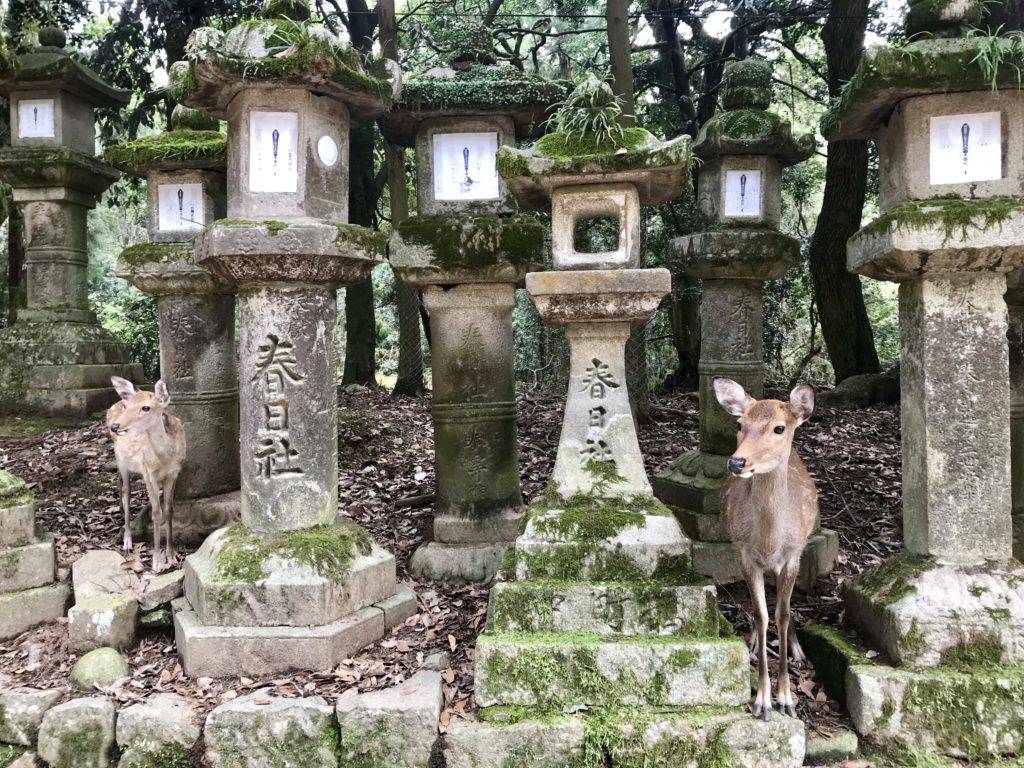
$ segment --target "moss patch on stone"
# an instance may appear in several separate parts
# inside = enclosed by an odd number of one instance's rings
[[[191,264],[194,260],[194,251],[192,243],[141,243],[129,247],[122,251],[118,258],[119,262],[129,267],[140,267],[152,264],[161,264],[181,262]]]
[[[267,577],[265,562],[272,556],[296,561],[309,567],[322,577],[333,580],[342,579],[349,571],[355,557],[369,555],[373,548],[368,532],[353,523],[343,522],[294,531],[277,533],[265,539],[258,539],[240,523],[235,523],[224,533],[221,548],[218,552],[214,578],[223,581],[255,583]]]
[[[542,156],[558,159],[572,159],[613,154],[623,151],[633,151],[655,139],[647,130],[639,127],[632,127],[624,130],[622,134],[594,133],[584,133],[560,131],[551,132],[538,139],[534,146],[536,153]]]
[[[674,715],[664,715],[637,708],[616,708],[600,710],[587,717],[581,762],[571,768],[603,768],[609,764],[619,768],[673,768],[677,766],[694,766],[698,768],[736,768],[737,764],[723,739],[725,726],[712,727],[710,732],[702,738],[696,734],[678,735],[664,735],[651,743],[648,732],[661,721],[675,719]]]
[[[849,667],[871,663],[865,652],[853,645],[850,638],[839,629],[831,626],[816,624],[797,629],[801,646],[814,668],[815,675],[821,682],[827,694],[836,701],[846,702],[846,674]]]
[[[28,488],[25,482],[20,478],[4,470],[0,470],[0,509],[29,504],[34,501],[34,495]]]
[[[1009,196],[998,196],[969,200],[953,196],[907,202],[899,205],[880,215],[863,229],[862,236],[880,235],[892,230],[910,230],[937,229],[943,232],[943,245],[954,239],[967,240],[970,229],[985,229],[999,227],[1013,214],[1024,212],[1024,202],[1020,198]]]
[[[943,651],[940,658],[940,665],[952,667],[958,669],[973,669],[996,666],[1001,663],[1003,652],[1003,645],[998,635],[991,633],[982,633],[963,641]]]
[[[0,768],[6,768],[21,756],[24,752],[24,748],[4,744],[0,744]]]
[[[916,577],[934,567],[936,561],[932,558],[924,558],[903,552],[891,558],[875,569],[864,573],[852,582],[851,587],[869,597],[874,602],[887,607],[914,593],[916,589],[911,582]]]
[[[482,269],[503,262],[518,266],[539,265],[544,261],[545,241],[545,227],[535,220],[520,216],[510,220],[487,214],[479,214],[468,218],[464,215],[443,215],[408,218],[398,226],[399,235],[406,244],[428,248],[431,256],[431,265],[447,270],[468,269]]]
[[[436,77],[421,75],[412,77],[404,84],[398,109],[421,111],[466,110],[477,108],[486,110],[504,107],[515,109],[530,105],[551,105],[564,98],[568,90],[568,84],[562,81],[552,81],[530,75],[509,65],[495,66],[475,65],[455,72],[455,77]]]
[[[227,137],[218,131],[200,130],[176,130],[142,137],[133,141],[108,147],[104,153],[104,159],[122,170],[133,173],[143,173],[148,165],[173,164],[204,166],[226,164]]]
[[[131,744],[125,751],[119,763],[119,768],[187,768],[191,765],[189,753],[181,744],[170,743],[158,746]]]

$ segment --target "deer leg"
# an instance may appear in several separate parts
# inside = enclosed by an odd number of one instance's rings
[[[168,564],[173,563],[176,557],[176,552],[173,540],[173,500],[177,476],[175,475],[168,478],[165,482],[163,492],[163,508],[164,522],[166,526],[165,534],[166,540],[166,560]]]
[[[765,591],[764,574],[758,567],[747,570],[746,578],[754,602],[756,631],[756,640],[758,647],[758,679],[757,692],[752,707],[752,712],[755,717],[761,717],[767,722],[771,719],[772,705],[770,678],[768,664],[767,644],[768,612]]]
[[[152,567],[154,572],[160,572],[164,569],[163,554],[161,550],[162,514],[162,505],[159,486],[155,478],[147,473],[145,480],[151,508],[151,519],[153,539],[152,552]]]
[[[803,664],[806,660],[806,656],[798,639],[795,622],[794,623],[791,618],[789,626],[788,649],[790,661],[797,664]]]
[[[776,576],[777,595],[776,604],[776,621],[779,635],[780,655],[777,697],[780,712],[796,717],[796,708],[789,673],[789,649],[791,625],[790,601],[793,589],[798,575],[799,565],[791,562],[782,566]]]
[[[121,499],[121,503],[124,516],[123,550],[126,554],[131,552],[133,546],[132,535],[130,527],[130,475],[128,471],[119,468],[119,479]]]

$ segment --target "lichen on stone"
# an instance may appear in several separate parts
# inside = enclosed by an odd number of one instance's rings
[[[405,244],[427,248],[430,255],[430,264],[416,265],[436,267],[446,270],[469,269],[481,269],[503,262],[515,265],[538,265],[542,263],[545,249],[545,228],[536,220],[522,216],[509,219],[490,214],[479,214],[472,216],[443,214],[434,216],[412,217],[399,224],[398,232]]]
[[[968,200],[953,195],[905,202],[881,214],[862,230],[862,237],[883,234],[891,230],[913,230],[936,229],[943,233],[943,245],[955,239],[967,240],[970,229],[987,229],[999,227],[1014,214],[1024,212],[1024,201],[1014,196],[997,196]]]
[[[947,666],[962,670],[997,666],[1001,663],[1003,654],[1003,643],[997,634],[985,632],[964,640],[943,651],[940,658],[940,666]]]
[[[891,605],[910,595],[914,594],[916,590],[912,582],[916,577],[935,566],[934,558],[917,556],[907,552],[901,552],[886,561],[881,565],[858,576],[851,584],[851,588],[862,593],[873,601],[884,606]]]
[[[565,160],[593,156],[609,155],[624,152],[634,151],[647,144],[654,139],[653,135],[645,129],[640,127],[625,128],[622,134],[590,133],[571,133],[564,131],[554,131],[546,134],[537,141],[534,146],[536,152],[542,156]]]
[[[124,249],[118,257],[119,262],[129,267],[140,267],[152,264],[161,264],[183,262],[192,263],[194,259],[194,251],[192,243],[140,243]]]
[[[117,768],[187,768],[191,765],[189,753],[181,744],[170,743],[158,746],[130,744],[124,752]]]
[[[434,76],[429,73],[412,76],[403,86],[401,97],[395,109],[421,111],[436,111],[479,108],[488,110],[503,107],[517,109],[529,104],[550,105],[565,97],[568,85],[562,81],[553,81],[529,74],[509,65],[492,66],[477,64],[453,72],[451,76]]]
[[[4,470],[0,470],[0,508],[6,508],[25,505],[33,502],[34,496],[22,479]]]
[[[175,130],[151,134],[126,143],[110,146],[104,151],[104,160],[124,171],[137,174],[143,174],[147,167],[169,165],[200,167],[222,166],[226,163],[227,149],[227,137],[218,131],[202,130]]]

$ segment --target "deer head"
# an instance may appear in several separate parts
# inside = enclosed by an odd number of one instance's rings
[[[788,464],[795,429],[810,417],[814,404],[814,391],[809,385],[800,385],[793,389],[788,403],[773,399],[756,400],[747,394],[741,385],[729,379],[718,378],[713,381],[714,391],[719,402],[726,411],[738,419],[737,449],[726,463],[730,472],[742,478],[748,478],[756,474],[768,473]]]
[[[161,379],[156,383],[154,392],[137,390],[131,382],[119,377],[112,377],[111,382],[125,406],[114,422],[109,425],[111,432],[118,436],[133,432],[142,432],[157,424],[162,420],[165,408],[170,402],[170,396],[166,386]]]

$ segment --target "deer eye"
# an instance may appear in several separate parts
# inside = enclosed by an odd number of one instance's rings
[[[142,406],[140,410],[144,412],[147,412],[151,410],[151,407],[147,405],[146,406]]]
[[[775,434],[783,434],[785,431],[785,427],[782,425],[778,425],[773,430]]]

